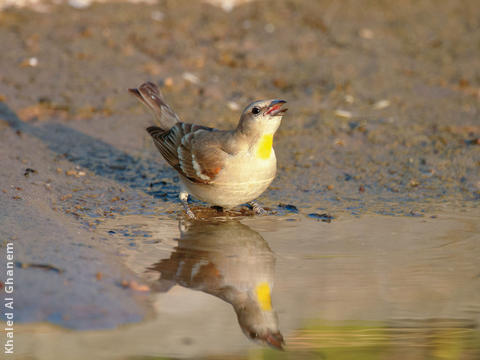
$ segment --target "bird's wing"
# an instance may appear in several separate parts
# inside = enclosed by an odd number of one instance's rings
[[[221,137],[217,136],[222,131],[202,126],[184,123],[178,123],[168,131],[163,130],[158,127],[149,127],[147,130],[153,138],[156,146],[168,163],[184,176],[194,182],[207,184],[213,182],[219,172],[223,169],[225,161],[229,154],[222,149]]]
[[[153,112],[156,118],[161,129],[168,130],[178,122],[181,122],[177,115],[170,107],[165,101],[159,89],[156,85],[151,82],[147,82],[141,85],[137,88],[131,89],[128,91],[134,95]]]

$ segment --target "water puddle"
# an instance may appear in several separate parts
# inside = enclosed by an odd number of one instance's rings
[[[18,333],[26,353],[47,359],[47,350],[55,349],[55,357],[84,358],[93,349],[104,358],[153,359],[159,357],[214,358],[245,358],[360,359],[400,358],[419,359],[475,359],[480,353],[480,335],[478,324],[480,317],[479,225],[476,216],[439,216],[435,218],[416,218],[369,216],[361,218],[346,217],[328,223],[303,215],[222,218],[206,221],[190,221],[133,215],[113,218],[104,222],[95,231],[103,233],[108,244],[147,286],[155,316],[143,322],[107,331],[70,332],[47,325],[24,325]],[[283,346],[286,352],[275,350]]]

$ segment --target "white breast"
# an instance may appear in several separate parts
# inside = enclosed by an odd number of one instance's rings
[[[276,158],[273,149],[268,159],[260,159],[254,153],[248,152],[243,152],[230,158],[227,162],[225,167],[218,175],[212,184],[200,184],[194,183],[187,179],[182,177],[183,184],[188,193],[198,199],[213,205],[216,205],[228,208],[249,202],[255,199],[263,193],[274,179],[276,172]]]

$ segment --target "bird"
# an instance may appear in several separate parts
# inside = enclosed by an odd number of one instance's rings
[[[275,99],[254,101],[244,109],[236,128],[231,130],[221,130],[201,125],[183,122],[166,102],[157,85],[151,82],[146,82],[137,87],[128,90],[153,112],[159,126],[151,126],[146,129],[153,139],[154,144],[164,158],[179,174],[181,186],[179,198],[188,217],[194,219],[195,215],[188,205],[189,195],[213,206],[229,209],[242,204],[249,204],[256,214],[263,215],[267,212],[254,200],[268,188],[276,174],[277,163],[273,143],[273,137],[280,125],[283,116],[288,109],[284,107],[285,100]]]
[[[167,292],[175,285],[210,294],[232,305],[241,329],[245,336],[254,342],[281,350],[285,342],[280,330],[278,317],[272,302],[272,292],[274,284],[275,256],[264,238],[257,232],[236,220],[218,221],[179,221],[180,234],[177,245],[168,258],[164,258],[147,268],[149,272],[160,273],[160,276],[151,287],[158,291]]]

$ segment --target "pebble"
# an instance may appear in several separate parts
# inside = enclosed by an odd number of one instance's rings
[[[85,171],[69,170],[64,173],[68,176],[81,177],[86,175],[86,173]],[[57,172],[61,172],[61,169],[59,168],[58,167]]]
[[[186,72],[182,74],[182,78],[187,81],[189,82],[197,85],[200,84],[200,80],[197,76],[192,73],[188,72]]]
[[[31,175],[29,174],[34,174],[38,172],[34,169],[30,168],[26,168],[24,174],[25,177],[29,177]]]
[[[228,101],[227,103],[227,107],[228,106],[230,110],[235,111],[239,110],[240,108],[240,107],[236,102],[232,101]]]
[[[169,77],[168,77],[166,78],[165,78],[164,82],[164,86],[168,87],[172,87],[174,84],[173,78]]]
[[[419,182],[417,180],[413,179],[412,179],[409,184],[411,187],[415,187],[419,186]]]
[[[38,59],[36,57],[32,57],[28,59],[28,65],[32,67],[36,67],[38,64]]]
[[[339,109],[338,109],[334,111],[334,113],[336,116],[349,119],[352,118],[352,113],[350,111]]]
[[[92,2],[92,0],[68,0],[68,4],[72,7],[76,9],[84,9],[90,6]]]
[[[379,110],[389,107],[391,103],[389,102],[391,101],[387,100],[383,99],[385,100],[381,100],[375,103],[373,106],[374,109]]]
[[[253,0],[203,0],[215,6],[219,6],[220,7],[226,12],[231,12],[234,8],[236,6],[242,3],[246,3],[251,1]]]

